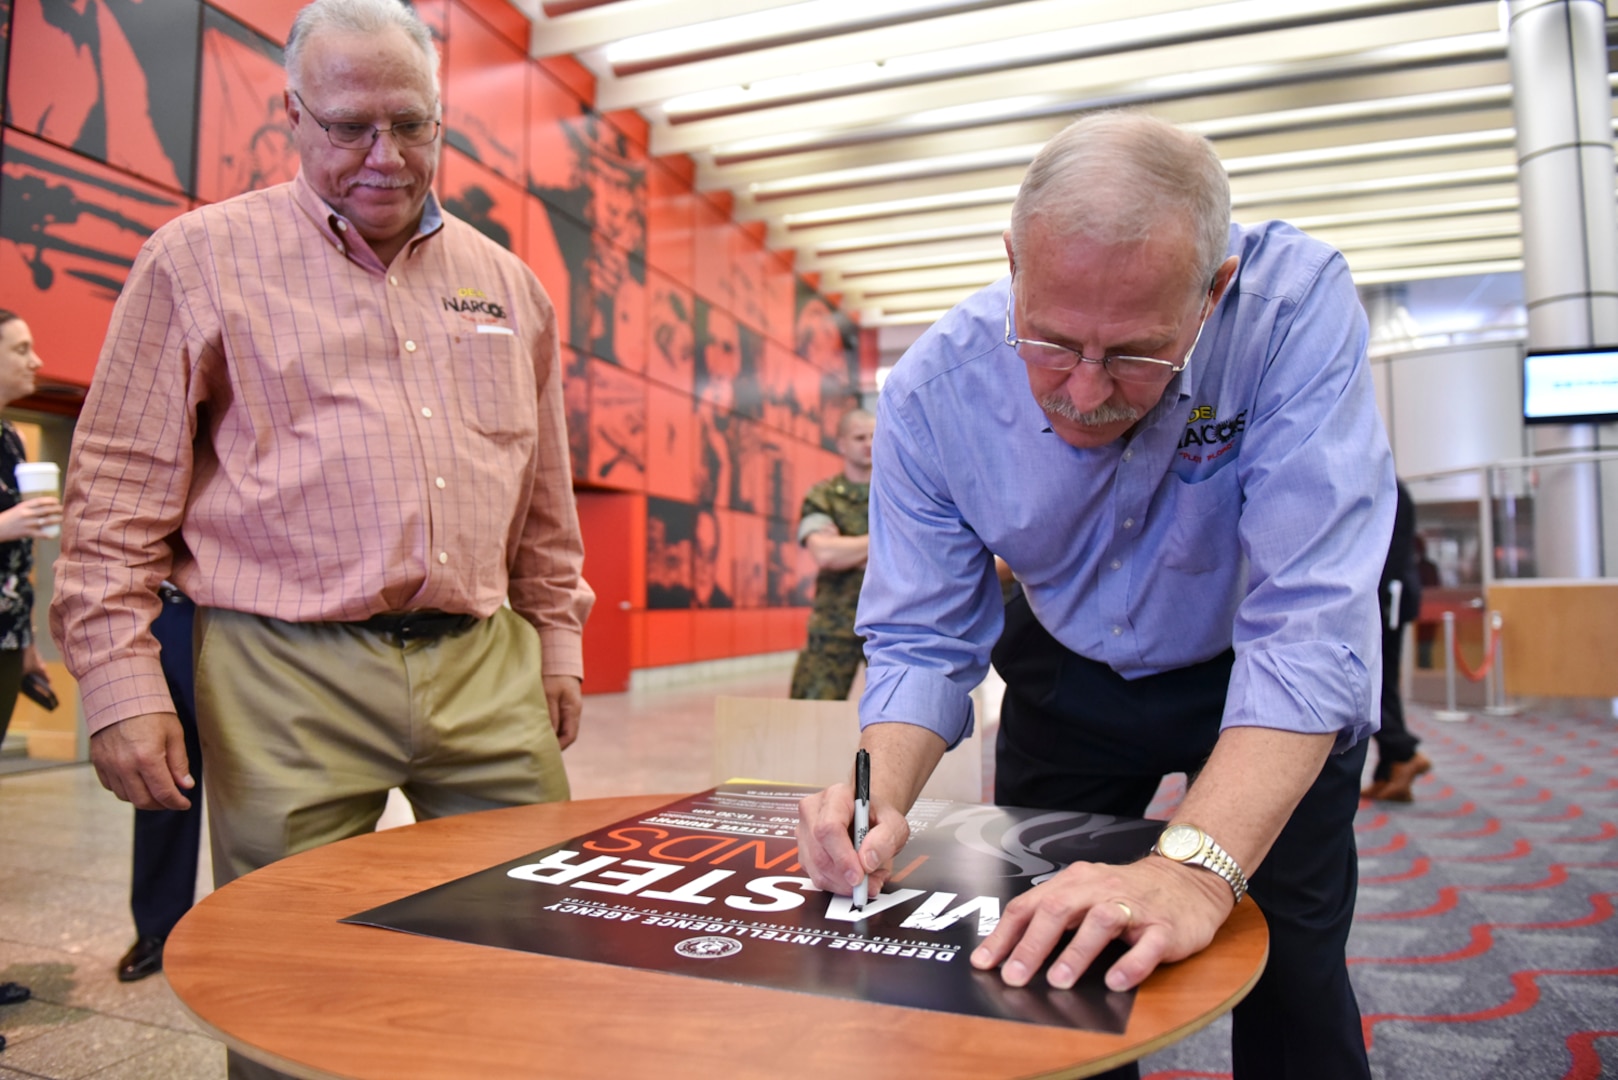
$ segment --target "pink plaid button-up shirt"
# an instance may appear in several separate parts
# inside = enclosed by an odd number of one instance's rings
[[[382,612],[429,609],[489,616],[506,600],[540,632],[545,673],[582,675],[581,630],[594,598],[581,576],[583,554],[571,485],[554,307],[522,261],[429,201],[420,231],[389,266],[300,178],[198,210],[165,225],[144,245],[118,301],[73,445],[50,626],[81,689],[91,732],[146,712],[173,712],[149,626],[159,609],[157,586],[167,577],[201,604],[291,621],[354,621]]]

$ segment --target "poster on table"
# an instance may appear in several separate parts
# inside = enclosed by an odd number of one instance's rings
[[[993,930],[1007,901],[1074,861],[1127,863],[1147,853],[1162,823],[1103,815],[919,800],[909,816],[912,835],[885,890],[854,911],[850,898],[816,890],[796,860],[797,801],[812,789],[788,785],[733,781],[511,861],[350,917],[345,922],[540,954],[898,1006],[1115,1033],[1126,1027],[1134,992],[1111,992],[1101,978],[1121,949],[1116,943],[1070,991],[1050,988],[1041,974],[1028,988],[1006,987],[997,972],[978,972],[969,963],[970,952]]]

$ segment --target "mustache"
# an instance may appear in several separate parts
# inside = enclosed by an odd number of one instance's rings
[[[403,173],[395,175],[360,175],[346,181],[343,186],[344,194],[358,187],[382,188],[389,189],[411,187],[420,182],[413,174]]]
[[[1140,419],[1142,414],[1139,410],[1127,405],[1105,402],[1089,412],[1079,410],[1068,396],[1054,392],[1038,398],[1038,404],[1047,415],[1055,416],[1085,427],[1100,427],[1127,421],[1132,423]]]

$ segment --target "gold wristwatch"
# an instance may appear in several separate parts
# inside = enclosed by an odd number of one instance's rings
[[[1237,904],[1241,901],[1248,888],[1246,876],[1234,859],[1216,842],[1198,827],[1185,823],[1176,823],[1164,829],[1153,848],[1155,854],[1179,863],[1202,867],[1218,875],[1225,880],[1232,890]]]

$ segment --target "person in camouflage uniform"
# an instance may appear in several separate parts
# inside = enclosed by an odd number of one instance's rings
[[[839,423],[837,445],[844,459],[844,471],[810,488],[800,511],[799,542],[810,551],[819,567],[806,647],[800,654],[794,668],[790,696],[795,699],[846,700],[858,667],[863,661],[863,639],[854,632],[855,616],[868,553],[868,514],[874,416],[863,408],[846,412]]]

